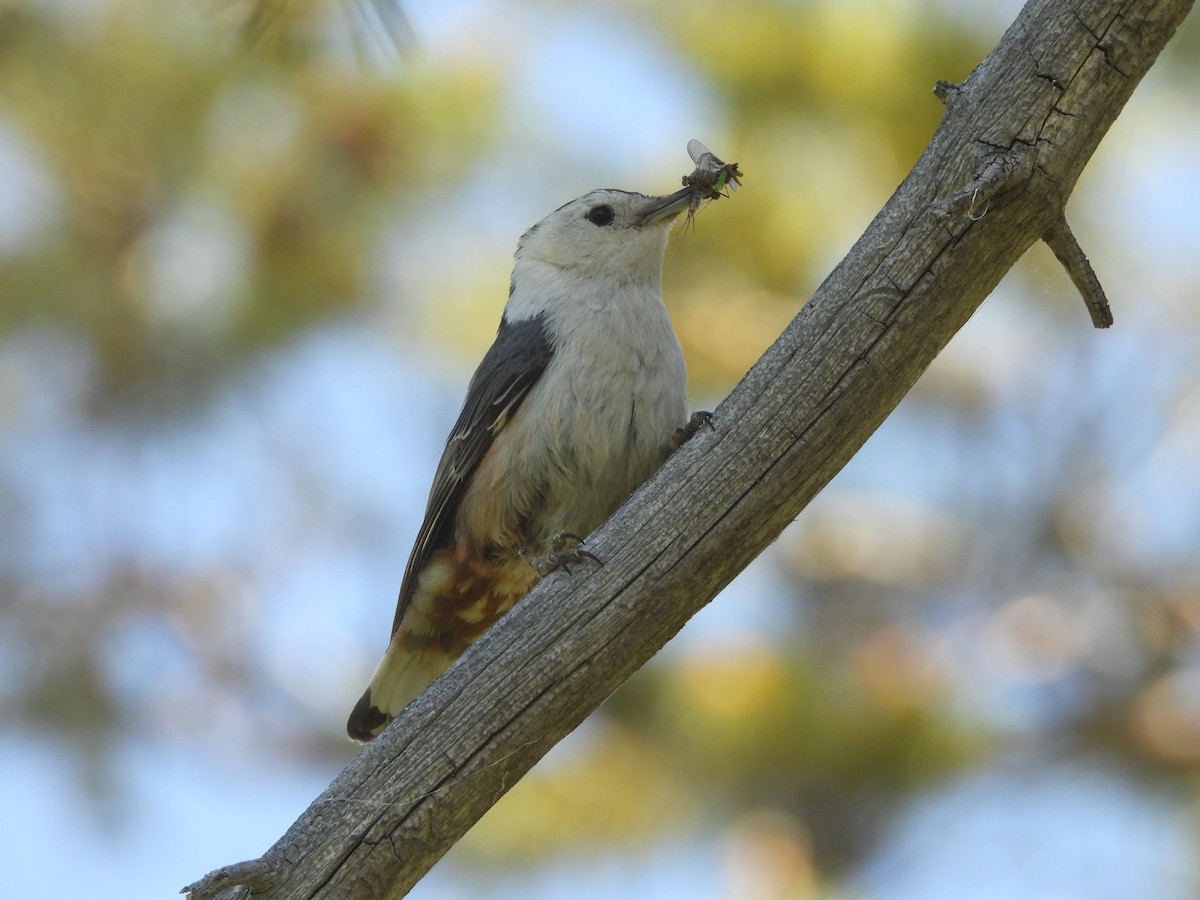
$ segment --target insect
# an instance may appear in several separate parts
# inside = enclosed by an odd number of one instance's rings
[[[729,193],[735,192],[740,185],[743,174],[736,163],[725,163],[713,154],[703,143],[696,139],[691,139],[687,145],[688,154],[696,166],[692,173],[683,177],[682,185],[693,189],[693,194],[688,211],[688,223],[692,221],[697,210],[704,201],[729,195],[724,191],[728,188]]]

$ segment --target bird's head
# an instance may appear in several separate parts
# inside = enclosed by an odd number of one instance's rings
[[[673,194],[656,197],[613,189],[596,190],[566,204],[544,218],[521,237],[516,252],[518,262],[542,263],[563,270],[577,270],[590,276],[611,275],[618,278],[634,273],[656,278],[660,272],[670,226],[676,216],[689,205],[694,191],[686,188]]]

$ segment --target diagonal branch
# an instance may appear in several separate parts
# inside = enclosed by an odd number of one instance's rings
[[[255,898],[393,898],[402,896],[526,771],[650,657],[770,543],[861,446],[1027,248],[1055,230],[1080,172],[1138,83],[1191,7],[1191,0],[1031,0],[993,52],[954,91],[944,119],[917,165],[838,267],[702,430],[590,540],[588,546],[608,562],[600,569],[550,577],[521,602],[352,762],[262,859],[208,877],[191,888],[196,900],[218,896],[253,877]],[[969,201],[975,190],[987,190],[986,216]]]

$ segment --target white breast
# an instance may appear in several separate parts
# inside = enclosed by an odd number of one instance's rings
[[[556,349],[550,364],[523,404],[520,417],[526,452],[513,461],[514,487],[537,488],[538,502],[529,519],[530,536],[541,544],[562,530],[586,536],[665,460],[674,431],[685,423],[687,412],[687,383],[684,359],[656,285],[618,285],[619,297],[575,295],[571,302],[549,310]]]

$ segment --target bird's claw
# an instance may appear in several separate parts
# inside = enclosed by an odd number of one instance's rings
[[[712,421],[713,415],[710,411],[698,411],[693,413],[685,426],[676,429],[672,436],[671,445],[671,451],[675,452],[703,428],[707,427],[713,429]]]
[[[550,551],[542,556],[533,556],[528,550],[522,549],[519,554],[532,566],[539,578],[544,578],[558,569],[563,569],[568,575],[572,574],[570,564],[590,560],[599,566],[603,566],[603,561],[597,556],[589,551],[581,549],[583,538],[568,532],[560,532],[552,538]]]

